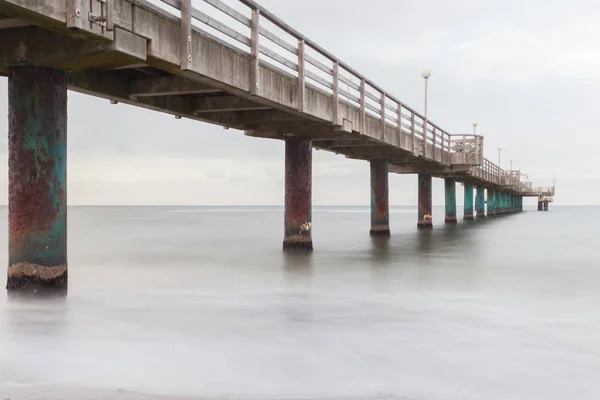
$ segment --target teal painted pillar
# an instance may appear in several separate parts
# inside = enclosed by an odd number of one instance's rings
[[[517,196],[517,209],[518,211],[522,211],[522,196]]]
[[[67,122],[67,74],[60,70],[29,65],[8,67],[8,131],[9,153],[8,169],[9,175],[8,190],[9,238],[7,289],[37,292],[49,289],[67,290]]]
[[[492,189],[488,189],[487,204],[487,216],[491,216],[495,215],[496,211],[496,204],[495,206],[496,200],[496,191]]]
[[[464,219],[467,220],[471,220],[474,218],[473,215],[473,185],[465,182],[464,187]]]
[[[481,218],[485,217],[485,188],[482,184],[477,186],[476,197],[476,214],[477,218]]]
[[[505,211],[505,194],[503,191],[499,191],[497,192],[496,193],[497,201],[496,210],[496,214],[503,214]]]
[[[417,226],[420,228],[432,228],[432,176],[429,174],[418,174],[418,221]]]
[[[445,178],[445,223],[457,223],[456,212],[456,184],[455,179],[451,178]]]

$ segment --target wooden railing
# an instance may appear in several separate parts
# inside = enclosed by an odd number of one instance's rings
[[[330,94],[333,100],[332,124],[341,126],[338,110],[341,103],[359,110],[359,132],[364,135],[367,115],[381,122],[382,137],[376,139],[384,141],[386,126],[396,130],[399,137],[409,135],[411,153],[448,165],[473,165],[473,176],[504,186],[518,185],[511,175],[483,157],[483,136],[469,134],[452,135],[413,109],[317,44],[291,27],[276,16],[252,0],[239,0],[226,3],[221,0],[203,0],[203,10],[192,7],[191,0],[158,0],[166,5],[164,9],[181,18],[181,69],[188,69],[191,61],[191,33],[193,29],[250,55],[250,93],[256,96],[260,87],[259,65],[266,64],[272,69],[297,79],[296,110],[304,112],[306,87]]]
[[[159,0],[167,5],[166,9],[182,19],[182,69],[188,69],[187,60],[191,60],[189,43],[192,29],[197,28],[205,35],[211,36],[249,54],[252,63],[250,81],[252,94],[256,94],[260,86],[259,62],[296,78],[298,86],[296,102],[296,109],[301,113],[305,106],[305,87],[309,87],[329,94],[333,97],[332,124],[340,126],[341,122],[337,111],[342,103],[360,110],[359,133],[365,134],[366,116],[380,120],[382,133],[387,125],[401,134],[410,136],[410,147],[414,154],[446,164],[452,164],[451,135],[439,126],[411,108],[320,46],[291,27],[253,0],[238,0],[231,5],[219,0],[203,0],[209,7],[204,7],[202,11],[191,6],[191,0]],[[474,141],[478,140],[475,135],[462,135]]]

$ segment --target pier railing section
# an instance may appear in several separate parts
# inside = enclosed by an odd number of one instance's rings
[[[192,6],[192,0],[152,0],[163,5],[162,9],[181,19],[181,48],[183,60],[191,60],[191,33],[192,29],[249,55],[251,63],[250,93],[257,94],[260,83],[259,64],[265,65],[296,80],[298,86],[296,102],[297,111],[302,112],[305,106],[305,87],[329,94],[333,97],[332,125],[342,126],[342,121],[338,114],[340,103],[352,107],[359,112],[359,134],[366,134],[366,117],[370,116],[381,124],[381,137],[374,138],[385,142],[390,128],[396,132],[395,145],[410,150],[414,155],[446,165],[472,166],[472,176],[512,188],[519,188],[519,178],[511,171],[506,171],[483,157],[483,137],[475,134],[450,134],[428,118],[411,108],[320,46],[288,25],[276,16],[252,0],[204,0],[197,2],[201,9]],[[182,60],[182,69],[187,67]]]
[[[332,124],[341,126],[342,122],[338,115],[338,107],[342,103],[359,110],[359,132],[365,135],[366,115],[376,119],[381,125],[381,137],[374,139],[385,140],[384,132],[395,129],[397,138],[391,143],[404,148],[401,143],[409,143],[408,147],[413,154],[447,165],[454,164],[476,165],[482,161],[482,137],[475,135],[461,135],[460,139],[454,137],[429,119],[414,110],[317,44],[294,29],[254,1],[248,0],[225,1],[219,0],[202,0],[202,10],[191,6],[191,0],[159,0],[167,7],[161,7],[182,19],[182,49],[188,49],[187,42],[191,36],[191,29],[195,29],[250,55],[253,65],[251,69],[251,92],[256,93],[259,86],[259,62],[296,79],[298,84],[296,108],[301,113],[305,105],[304,94],[307,86],[331,95],[333,100]]]

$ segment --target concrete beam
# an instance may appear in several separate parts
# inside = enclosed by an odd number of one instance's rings
[[[79,72],[92,68],[96,69],[101,68],[109,69],[146,60],[146,43],[145,39],[115,27],[115,40],[111,42],[68,37],[37,27],[21,27],[2,30],[0,37],[0,64],[4,67],[28,62],[73,72]]]
[[[230,96],[218,96],[202,97],[197,100],[196,114],[201,113],[217,112],[240,111],[267,110],[272,108],[240,97],[228,95]]]
[[[177,95],[201,94],[221,92],[222,90],[178,76],[167,76],[163,77],[136,80],[131,83],[130,96],[134,98],[154,96]]]
[[[7,29],[21,27],[25,27],[33,25],[21,19],[14,18],[10,18],[8,19],[4,19],[0,20],[0,29]]]

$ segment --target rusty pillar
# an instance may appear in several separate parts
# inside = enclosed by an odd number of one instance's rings
[[[386,236],[390,235],[389,220],[389,201],[388,168],[388,162],[383,160],[370,160],[371,204],[371,225],[370,234],[375,235]]]
[[[445,178],[445,223],[457,223],[456,212],[456,184],[455,179],[451,178]]]
[[[432,176],[429,174],[418,174],[418,222],[417,226],[421,228],[432,228]]]
[[[7,289],[34,291],[49,289],[67,290],[67,190],[66,186],[67,138],[67,74],[63,71],[37,66],[24,65],[10,67],[8,73],[9,123],[8,133],[9,149],[9,259]]]
[[[302,137],[288,137],[285,141],[285,213],[283,250],[313,250],[311,232],[312,218],[311,201],[312,193],[311,189],[312,183],[312,146],[311,139]]]

